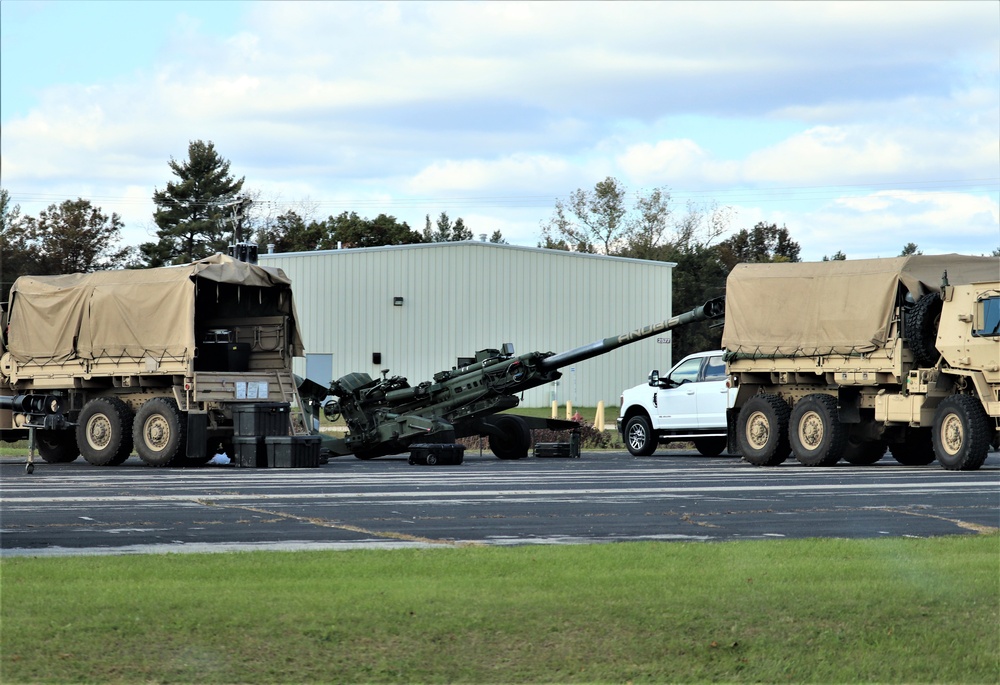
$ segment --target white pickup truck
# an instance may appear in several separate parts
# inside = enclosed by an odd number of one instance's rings
[[[625,390],[621,395],[620,412],[616,425],[629,452],[636,456],[648,456],[654,453],[658,444],[665,444],[672,441],[691,441],[703,456],[717,456],[725,450],[727,443],[727,427],[726,412],[729,402],[729,384],[722,350],[692,354],[686,357],[673,367],[665,377],[660,377],[657,370],[651,371],[648,383]]]

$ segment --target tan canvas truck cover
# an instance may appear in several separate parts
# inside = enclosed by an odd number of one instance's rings
[[[869,353],[886,345],[901,285],[917,299],[928,292],[940,291],[943,274],[946,270],[951,285],[997,280],[1000,269],[1000,258],[948,255],[918,255],[897,258],[797,263],[738,264],[727,278],[725,325],[722,344],[732,357],[844,355]]]
[[[288,297],[279,298],[282,313],[290,318],[290,342],[294,356],[303,356],[304,350],[297,324],[291,292],[291,282],[280,269],[265,268],[238,261],[220,253],[192,264],[171,267],[49,276],[24,276],[18,279],[11,290],[7,350],[17,362],[40,364],[103,358],[190,358],[194,353],[196,288],[221,283],[288,291]]]

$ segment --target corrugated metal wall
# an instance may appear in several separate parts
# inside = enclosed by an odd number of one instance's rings
[[[382,369],[407,377],[412,384],[431,379],[435,372],[454,367],[458,356],[472,356],[478,350],[512,342],[517,353],[541,351],[561,352],[671,317],[672,264],[471,241],[260,256],[260,265],[281,268],[292,280],[300,324],[308,354],[332,354],[334,378],[358,370],[376,377]],[[666,370],[671,366],[669,334],[653,337],[565,369],[557,387],[547,386],[526,392],[522,406],[547,406],[554,398],[563,406],[568,399],[576,406],[595,406],[599,400],[615,406],[623,389],[644,381],[651,368]],[[305,362],[296,360],[296,373],[305,374]],[[381,353],[381,363],[373,364],[373,353]],[[392,304],[395,297],[403,297],[402,306]],[[324,384],[333,379],[311,379]]]

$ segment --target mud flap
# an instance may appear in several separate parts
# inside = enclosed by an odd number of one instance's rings
[[[194,459],[201,459],[212,456],[206,454],[208,441],[207,435],[208,431],[208,417],[207,413],[192,412],[187,412],[187,434],[186,457]]]

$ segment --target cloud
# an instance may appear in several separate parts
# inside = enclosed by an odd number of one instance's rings
[[[129,69],[97,70],[79,83],[36,77],[39,100],[4,120],[0,148],[4,187],[36,204],[91,194],[106,211],[118,211],[130,229],[150,224],[152,191],[172,178],[167,162],[185,156],[189,140],[211,140],[247,185],[284,204],[316,197],[322,215],[355,208],[374,217],[380,205],[412,225],[441,210],[502,227],[534,245],[539,220],[549,217],[553,198],[613,175],[632,187],[664,186],[742,208],[741,217],[785,217],[823,246],[833,237],[853,235],[838,222],[905,233],[903,218],[929,228],[933,219],[988,227],[991,213],[977,206],[982,188],[964,187],[953,193],[970,201],[916,203],[871,192],[997,177],[1000,120],[998,7],[993,3],[425,3],[270,3],[220,4],[232,18],[225,26],[198,16],[200,5],[188,5],[168,23],[142,24],[141,3],[118,30],[148,34],[150,60],[132,66],[128,50],[116,55]],[[824,190],[820,198],[783,198],[772,189],[806,185]],[[72,54],[87,34],[79,31],[49,49]],[[679,117],[709,122],[679,134],[672,127]],[[454,201],[464,197],[485,198],[478,209]],[[4,42],[5,75],[14,62]],[[13,95],[4,78],[4,100]],[[4,26],[5,41],[17,25]]]
[[[954,252],[970,254],[989,254],[1000,246],[1000,208],[994,198],[966,193],[889,191],[837,199],[818,209],[789,214],[786,218],[791,235],[803,248],[803,260],[813,260],[842,251],[850,258],[896,257],[907,243],[914,242],[926,254],[938,254]]]

